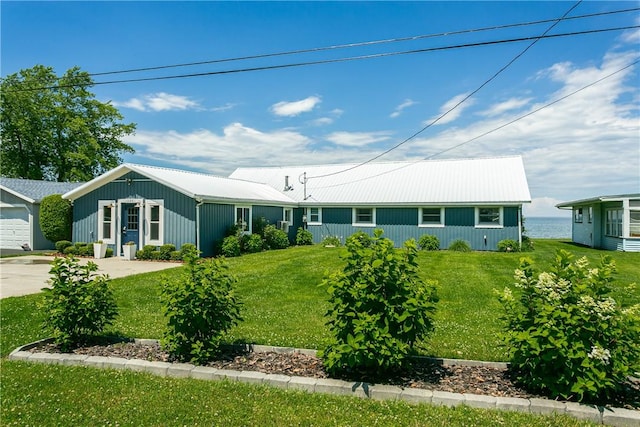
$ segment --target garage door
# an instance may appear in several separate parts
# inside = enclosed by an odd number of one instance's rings
[[[27,209],[23,207],[2,207],[0,210],[0,247],[4,249],[20,249],[23,244],[30,242],[29,223],[29,217]]]

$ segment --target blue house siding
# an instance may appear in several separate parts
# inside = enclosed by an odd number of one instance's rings
[[[224,204],[204,203],[200,208],[200,249],[202,252],[202,256],[213,256],[217,251],[218,246],[224,238],[225,234],[229,227],[233,226],[235,213],[234,210],[234,205]]]
[[[159,183],[134,173],[129,173],[119,179],[115,180],[104,185],[74,201],[73,212],[74,219],[73,230],[73,241],[78,242],[91,242],[97,240],[98,232],[98,201],[103,200],[141,199],[164,200],[164,210],[163,239],[164,243],[172,243],[178,248],[185,243],[195,243],[196,239],[195,211],[196,201]],[[116,228],[116,232],[122,228],[119,222]],[[114,250],[117,249],[111,245]]]
[[[396,246],[400,246],[407,240],[412,238],[418,240],[423,235],[428,234],[436,236],[440,241],[441,249],[445,249],[454,241],[460,239],[467,241],[474,250],[496,250],[498,242],[505,239],[518,240],[519,236],[518,218],[519,214],[519,207],[503,207],[503,226],[498,228],[475,227],[475,207],[449,207],[445,209],[445,227],[418,227],[418,208],[376,208],[376,227],[353,227],[352,222],[352,208],[322,208],[322,225],[309,225],[308,229],[313,235],[315,243],[319,243],[327,236],[338,236],[344,244],[345,239],[357,231],[363,231],[371,236],[376,228],[384,229],[384,236],[394,241]]]
[[[277,225],[278,221],[283,221],[283,207],[267,206],[260,206],[254,205],[252,208],[252,220],[255,221],[262,217],[266,219],[268,223],[273,225]]]

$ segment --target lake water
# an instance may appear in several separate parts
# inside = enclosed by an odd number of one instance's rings
[[[561,239],[565,238],[570,239],[571,237],[572,217],[525,217],[525,223],[526,235],[532,238],[548,238]]]

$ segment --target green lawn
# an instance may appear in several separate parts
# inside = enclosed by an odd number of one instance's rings
[[[277,420],[291,419],[291,425],[360,425],[366,423],[382,425],[583,425],[574,420],[549,418],[457,408],[414,407],[398,403],[364,402],[360,400],[286,392],[242,385],[156,378],[134,373],[107,372],[86,368],[39,366],[2,360],[2,424],[48,425],[114,424],[163,425],[194,424],[215,425],[278,424]],[[513,273],[522,255],[532,257],[539,268],[548,267],[557,249],[563,248],[596,262],[604,253],[613,256],[618,266],[618,284],[624,285],[640,278],[640,254],[606,252],[574,246],[560,241],[537,240],[535,253],[519,254],[485,252],[453,253],[446,251],[421,253],[419,260],[423,277],[438,280],[439,299],[435,334],[421,346],[421,353],[444,357],[487,360],[506,360],[497,339],[499,306],[493,291],[511,285]],[[234,341],[318,349],[328,337],[323,316],[327,308],[325,288],[318,286],[326,272],[341,268],[340,249],[312,246],[248,255],[228,260],[239,281],[237,290],[244,304],[243,311],[244,322],[232,330],[229,340]],[[162,272],[139,275],[111,281],[121,314],[109,332],[131,337],[161,338],[164,323],[157,294],[164,276],[169,279],[181,273],[181,267]],[[42,317],[37,307],[41,294],[0,300],[0,351],[3,357],[18,346],[47,336],[40,327]],[[629,295],[617,294],[628,302],[640,302],[640,292]]]

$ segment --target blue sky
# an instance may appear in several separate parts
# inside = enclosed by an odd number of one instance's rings
[[[137,133],[125,139],[137,152],[124,161],[201,171],[226,176],[237,167],[365,162],[410,137],[475,90],[531,44],[526,41],[398,55],[316,65],[198,77],[99,85],[92,88],[98,100],[115,104],[128,122],[137,122]],[[1,2],[1,76],[40,64],[53,67],[59,76],[72,66],[94,73],[240,57],[499,26],[560,18],[577,2],[261,2]],[[640,63],[501,129],[470,142],[466,142],[536,110],[617,71],[640,59],[640,30],[629,29],[540,40],[498,76],[445,117],[378,161],[487,157],[522,154],[534,203],[525,207],[525,216],[567,215],[553,207],[558,202],[607,194],[640,192]],[[95,82],[252,68],[503,40],[542,35],[553,23],[547,23],[308,53],[133,73],[95,76]],[[549,32],[555,34],[640,25],[639,11],[562,21]],[[570,12],[569,17],[640,7],[640,2],[585,1]]]

